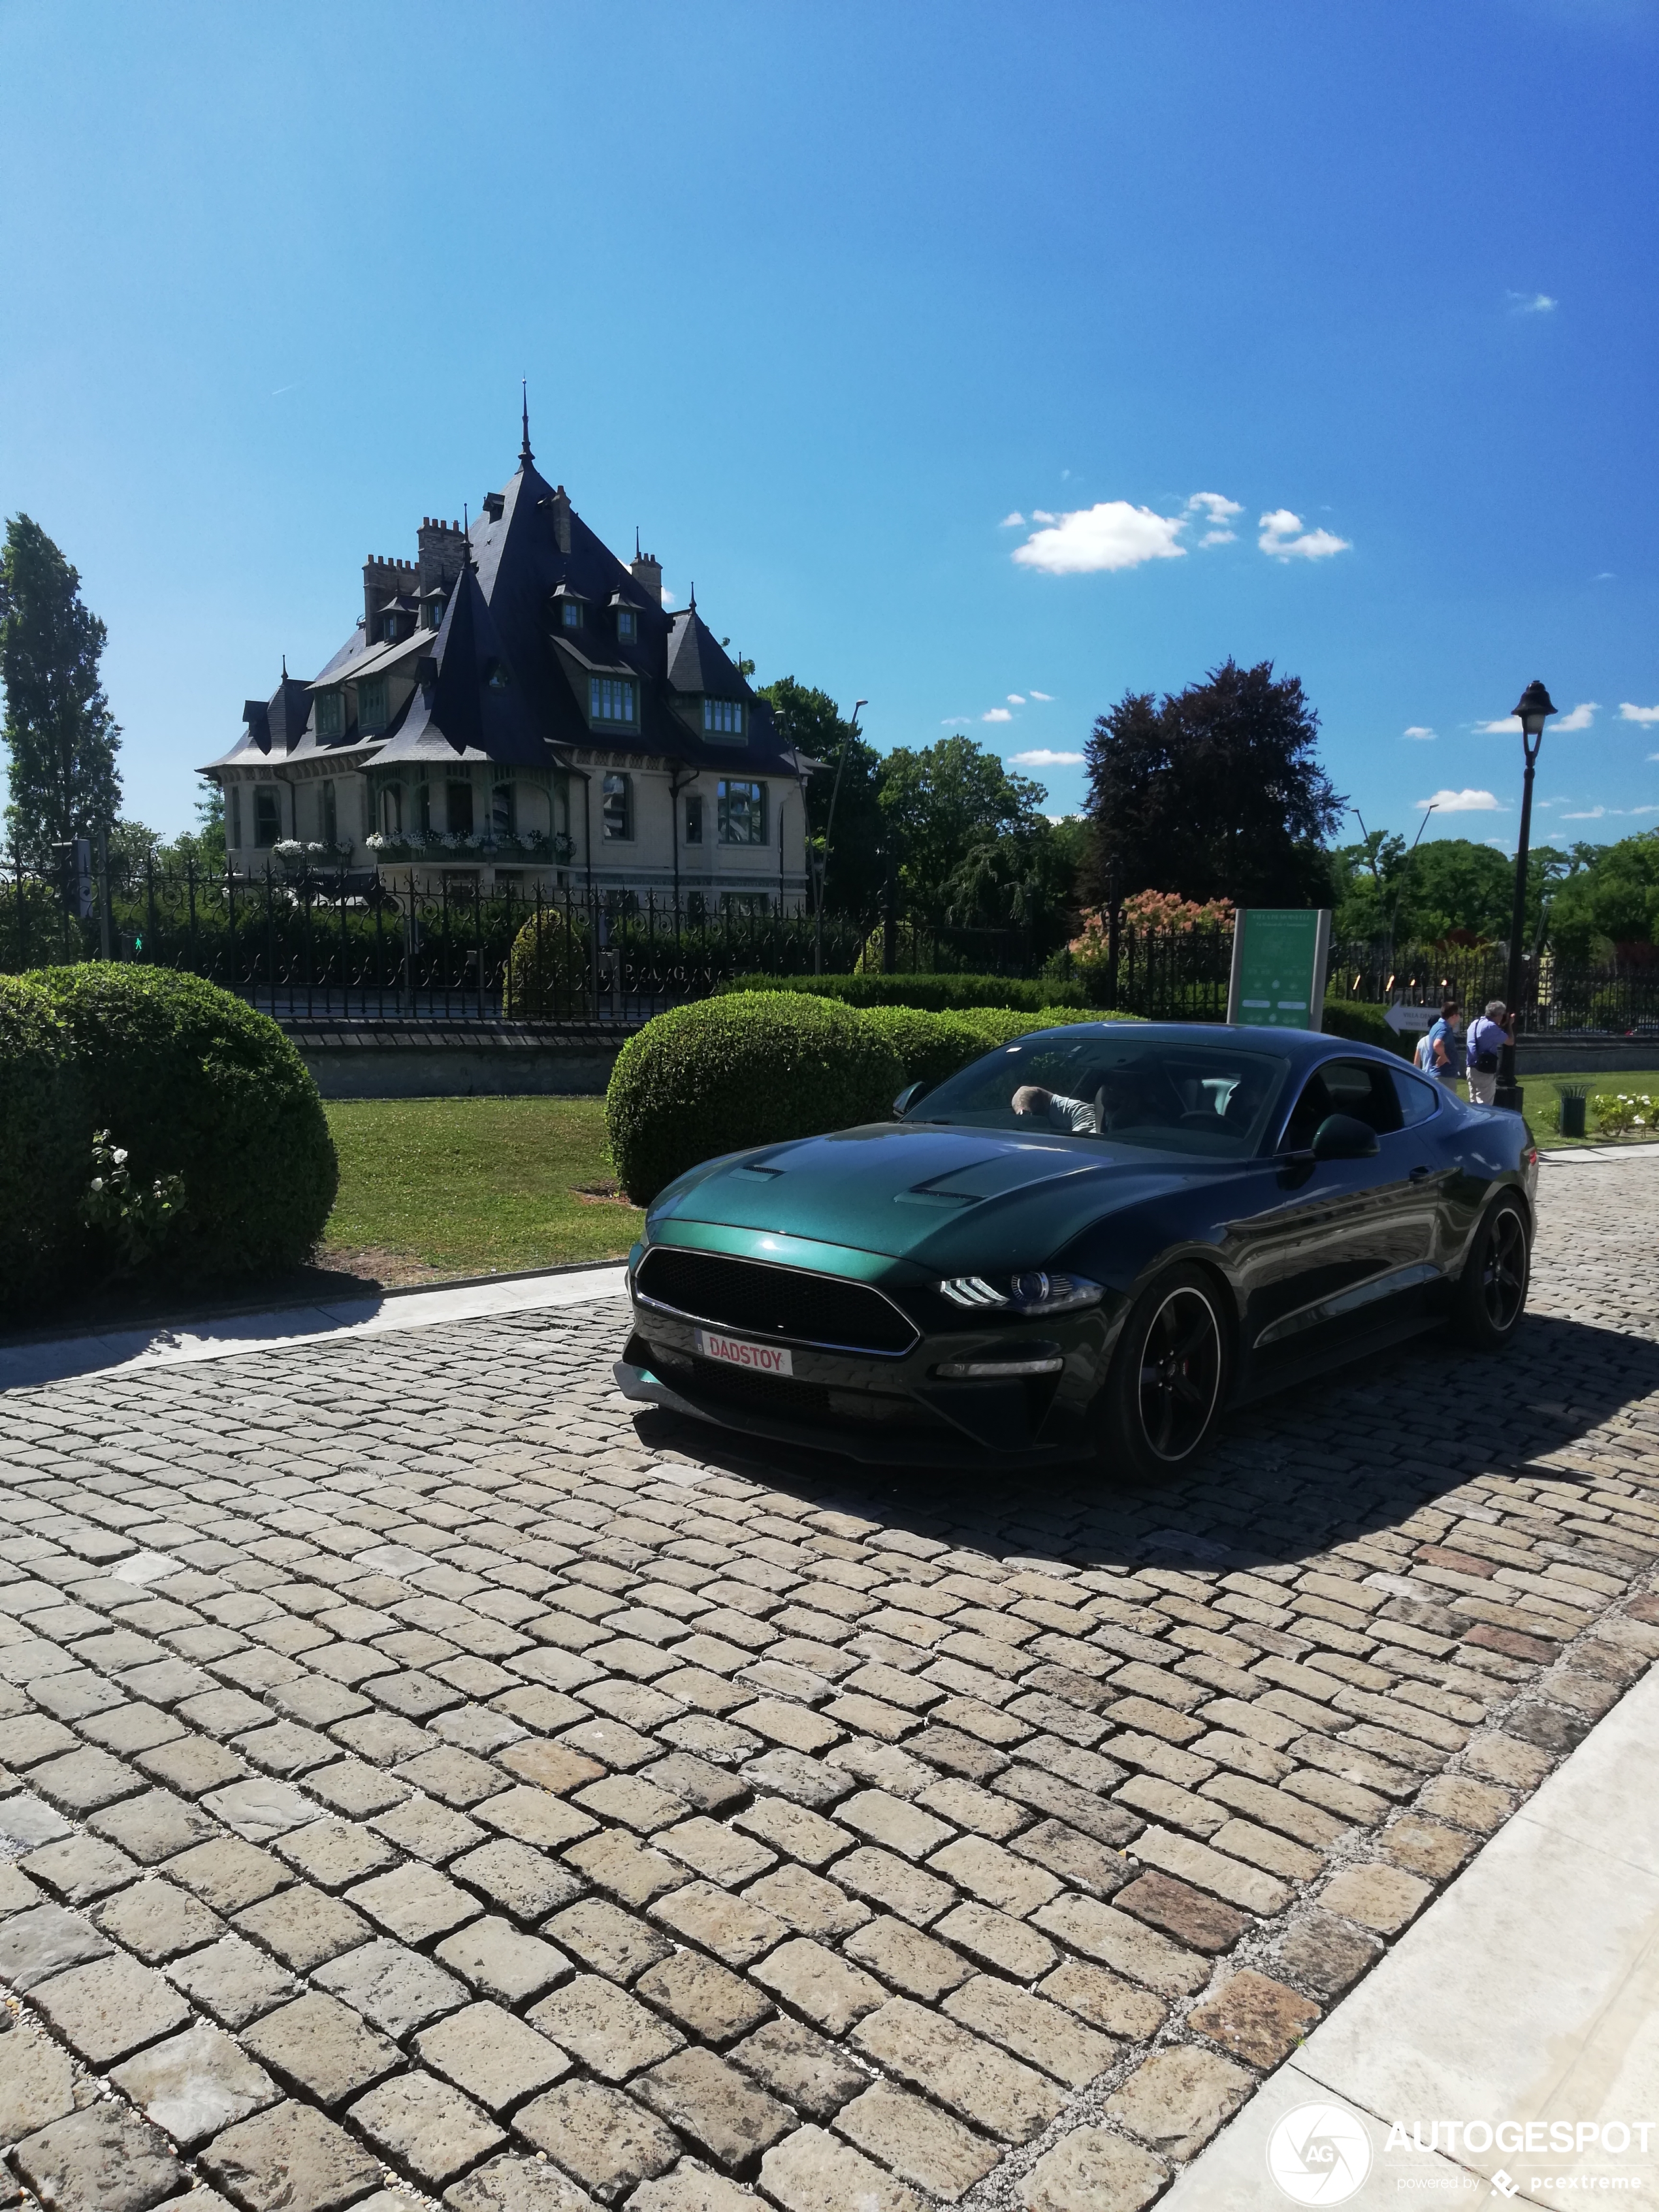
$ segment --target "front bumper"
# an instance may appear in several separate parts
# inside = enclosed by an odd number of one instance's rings
[[[1099,1307],[1012,1330],[983,1326],[922,1335],[909,1352],[893,1357],[847,1352],[788,1340],[793,1376],[783,1378],[726,1367],[697,1354],[695,1320],[635,1297],[633,1335],[614,1375],[624,1395],[742,1433],[844,1455],[868,1462],[936,1465],[1040,1463],[1083,1458],[1093,1449],[1091,1413],[1121,1314]],[[1038,1351],[1062,1360],[1057,1375],[951,1381],[935,1372],[944,1364],[1005,1355],[1027,1357]]]

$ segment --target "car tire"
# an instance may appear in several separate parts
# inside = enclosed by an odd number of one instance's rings
[[[1523,1313],[1529,1284],[1530,1237],[1523,1209],[1513,1197],[1504,1197],[1492,1206],[1477,1226],[1455,1295],[1453,1322],[1457,1334],[1472,1348],[1486,1352],[1500,1352],[1513,1339]]]
[[[1107,1476],[1157,1482],[1181,1473],[1198,1457],[1212,1433],[1224,1399],[1228,1364],[1228,1334],[1221,1294],[1213,1280],[1196,1266],[1180,1264],[1164,1270],[1138,1298],[1126,1322],[1101,1396],[1096,1443],[1102,1468]]]

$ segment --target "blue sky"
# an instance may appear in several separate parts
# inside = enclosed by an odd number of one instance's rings
[[[1299,673],[1322,716],[1328,768],[1370,823],[1414,832],[1422,800],[1443,794],[1428,833],[1514,839],[1519,743],[1486,730],[1540,675],[1564,713],[1546,742],[1535,836],[1607,838],[1659,823],[1659,555],[1656,555],[1659,12],[1651,0],[1045,4],[565,6],[127,6],[0,0],[0,508],[29,512],[65,548],[111,633],[106,665],[131,811],[167,832],[189,823],[196,767],[232,742],[243,698],[321,665],[359,612],[364,556],[411,553],[422,514],[457,515],[514,467],[523,374],[538,464],[619,550],[639,525],[673,590],[760,665],[869,702],[865,726],[884,749],[966,728],[1042,780],[1054,812],[1078,803],[1090,722],[1126,690],[1177,688],[1230,653]]]

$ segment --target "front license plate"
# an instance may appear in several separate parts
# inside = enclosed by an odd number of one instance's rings
[[[793,1375],[792,1355],[787,1349],[755,1343],[700,1328],[695,1332],[695,1347],[700,1356],[752,1371],[787,1377]]]

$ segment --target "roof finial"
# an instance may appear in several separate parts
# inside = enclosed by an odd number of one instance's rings
[[[641,557],[640,528],[636,524],[636,542],[635,560],[639,561]]]
[[[282,665],[283,681],[286,683],[289,679],[286,664],[285,651],[283,655]]]
[[[471,542],[470,531],[470,512],[467,503],[464,501],[463,532],[465,568],[476,573],[476,560]]]
[[[695,582],[690,583],[690,611],[695,614],[696,606],[695,586]]]
[[[533,464],[533,455],[531,449],[528,424],[527,399],[527,380],[521,380],[521,390],[523,401],[522,416],[523,428],[520,457],[521,466],[526,467]]]

